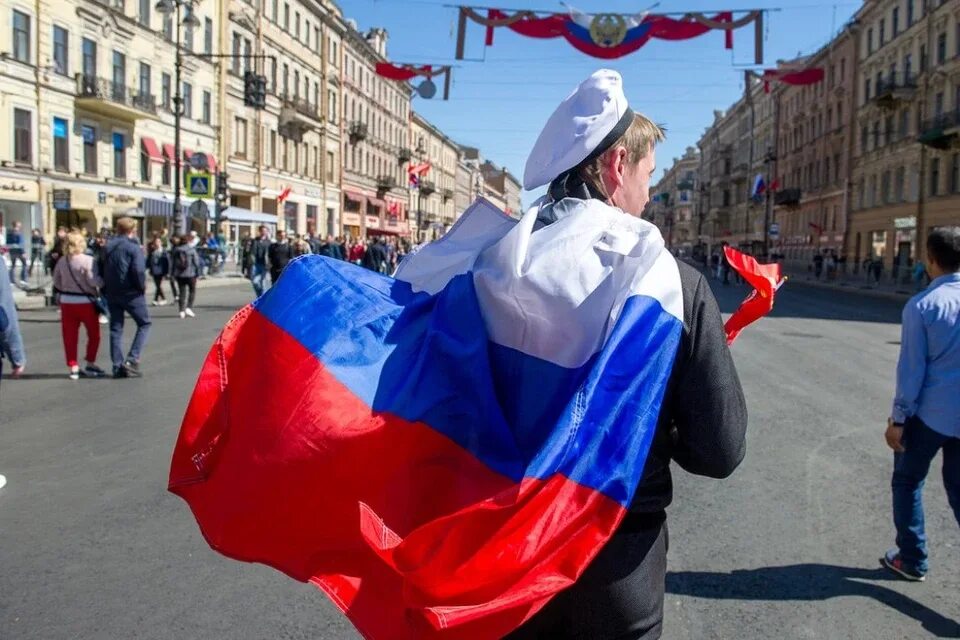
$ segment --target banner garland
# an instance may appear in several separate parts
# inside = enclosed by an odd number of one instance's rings
[[[812,85],[823,81],[825,76],[825,72],[824,68],[817,67],[794,71],[770,69],[764,70],[761,78],[764,83],[764,89],[765,93],[770,93],[770,82],[780,82],[791,85]]]
[[[376,64],[375,70],[376,74],[387,79],[397,81],[408,81],[416,77],[424,77],[430,80],[441,75],[444,75],[444,86],[443,99],[448,101],[451,81],[451,65],[445,65],[441,66],[405,64],[381,62]]]
[[[733,30],[754,23],[755,28],[755,64],[763,64],[763,10],[749,10],[741,17],[733,19],[733,11],[720,12],[711,17],[697,12],[688,12],[679,19],[653,14],[633,16],[611,13],[600,13],[591,16],[576,12],[556,13],[541,17],[534,11],[522,10],[509,14],[504,10],[487,8],[485,18],[476,8],[460,5],[455,59],[464,59],[466,29],[468,19],[485,27],[485,46],[492,46],[494,28],[506,27],[517,33],[528,37],[545,39],[563,37],[579,51],[596,58],[611,59],[622,57],[636,51],[654,38],[674,41],[694,38],[713,30],[725,31],[725,48],[733,49]]]

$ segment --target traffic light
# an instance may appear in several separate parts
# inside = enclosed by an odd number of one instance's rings
[[[217,173],[215,197],[216,201],[222,205],[228,204],[229,198],[228,175],[224,172]]]
[[[244,105],[258,109],[264,109],[266,105],[266,77],[251,71],[244,72]]]

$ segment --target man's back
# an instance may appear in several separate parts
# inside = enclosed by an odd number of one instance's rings
[[[121,236],[111,239],[107,244],[102,253],[102,276],[104,283],[104,294],[115,298],[142,295],[145,290],[145,259],[138,243],[130,237]]]

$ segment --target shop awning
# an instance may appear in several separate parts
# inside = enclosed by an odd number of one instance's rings
[[[344,190],[343,193],[347,198],[356,202],[363,202],[367,200],[367,196],[366,196],[361,193],[349,190]]]
[[[174,144],[163,143],[163,153],[167,160],[173,163],[176,157]]]
[[[247,209],[231,206],[224,210],[221,215],[225,219],[230,222],[253,222],[276,225],[278,221],[278,216],[274,214],[270,214],[259,212],[255,212]]]
[[[368,198],[368,204],[371,204],[377,207],[382,209],[386,207],[385,201],[381,199],[370,197],[372,198]]]
[[[164,163],[164,158],[162,153],[155,140],[149,137],[143,136],[141,140],[143,150],[147,155],[150,161],[156,163]]]

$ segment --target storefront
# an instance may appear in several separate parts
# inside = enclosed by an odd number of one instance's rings
[[[7,231],[11,228],[14,222],[19,222],[25,238],[29,239],[32,229],[38,228],[46,232],[42,217],[38,186],[36,182],[16,178],[0,177],[0,244],[5,244]]]
[[[236,243],[242,240],[248,234],[252,237],[259,235],[259,229],[261,225],[267,226],[270,236],[275,238],[278,219],[276,215],[260,212],[256,212],[243,208],[230,206],[224,210],[221,218],[224,225],[224,235],[229,243]]]
[[[356,240],[361,238],[362,223],[360,213],[346,212],[342,214],[343,231],[344,236]]]

